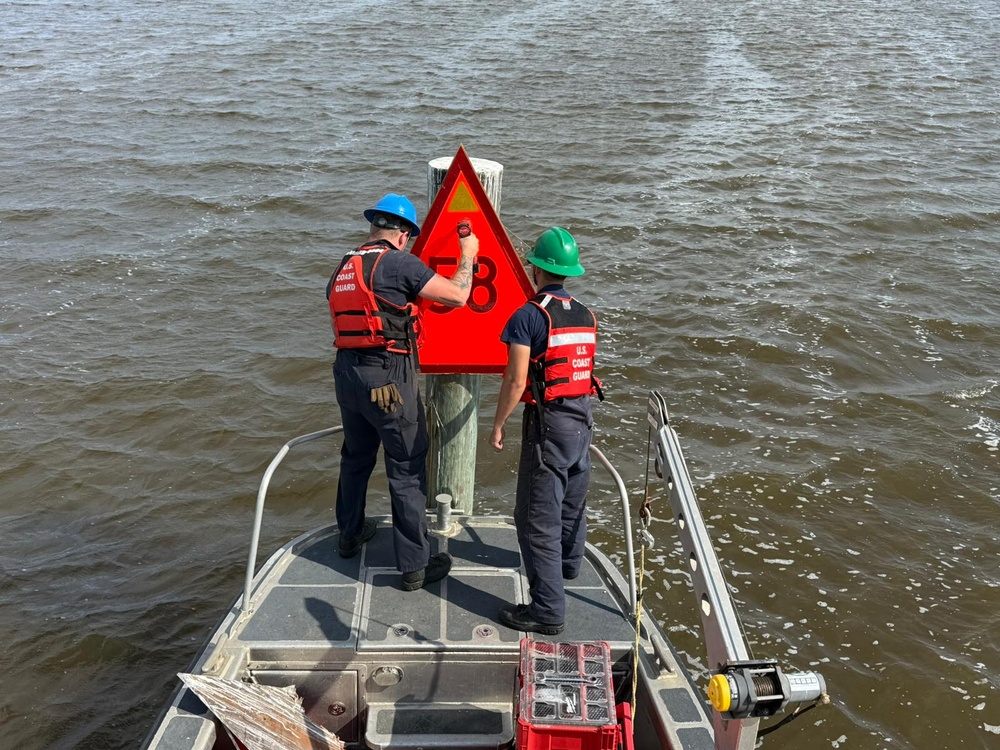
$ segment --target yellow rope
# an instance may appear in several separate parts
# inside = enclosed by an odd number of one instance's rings
[[[635,717],[636,713],[637,690],[639,665],[641,621],[642,611],[642,601],[646,544],[644,542],[641,547],[640,556],[640,568],[636,599],[635,622],[635,629],[634,660],[633,664],[631,710],[632,716]]]
[[[641,630],[642,604],[644,584],[646,542],[649,534],[643,532],[640,554],[639,577],[638,575],[635,611],[635,636],[631,699],[631,709],[633,720],[636,715],[637,692],[639,663],[641,640],[640,636]],[[639,513],[640,522],[645,532],[648,521],[643,520],[645,511],[648,517],[649,493],[649,464],[651,452],[652,434],[652,427],[647,431],[647,451],[644,484],[644,501]]]

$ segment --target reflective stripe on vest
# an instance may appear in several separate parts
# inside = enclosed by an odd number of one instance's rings
[[[588,308],[572,298],[566,299],[543,293],[531,301],[546,315],[549,331],[546,350],[538,357],[532,360],[529,366],[528,384],[521,400],[536,404],[539,394],[546,403],[561,398],[594,394],[593,377],[593,364],[596,351],[596,318]]]
[[[407,354],[416,347],[420,334],[420,317],[418,308],[412,302],[402,306],[396,305],[375,294],[371,286],[375,271],[384,254],[391,249],[387,243],[381,241],[364,245],[346,254],[333,276],[329,302],[335,338],[334,346],[338,348],[363,348],[384,347],[391,352]]]

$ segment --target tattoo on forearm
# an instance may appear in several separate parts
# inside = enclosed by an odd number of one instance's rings
[[[472,269],[473,263],[471,258],[464,257],[460,259],[458,268],[451,280],[458,288],[465,290],[470,287],[472,282]]]

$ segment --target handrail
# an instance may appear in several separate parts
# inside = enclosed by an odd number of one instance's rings
[[[266,495],[270,480],[275,471],[292,447],[344,431],[342,426],[336,426],[297,437],[290,440],[283,446],[272,460],[264,474],[258,489],[254,522],[247,565],[241,611],[244,615],[253,612],[250,607],[252,582],[256,572],[256,560]],[[633,541],[627,493],[624,482],[618,472],[599,449],[591,443],[590,451],[611,476],[616,484],[621,502],[624,522],[630,603],[634,613],[637,603],[637,591]]]
[[[637,605],[637,589],[630,510],[625,485],[619,474],[600,450],[595,445],[591,444],[590,451],[611,475],[615,482],[620,496],[624,521],[626,552],[628,564],[628,578],[631,612],[635,613]]]
[[[253,579],[255,575],[256,559],[266,493],[272,475],[292,447],[343,431],[343,426],[337,426],[293,438],[288,441],[278,452],[266,470],[258,490],[254,523],[248,560],[247,567],[241,613],[245,615],[251,613],[250,604],[251,600],[250,596]]]

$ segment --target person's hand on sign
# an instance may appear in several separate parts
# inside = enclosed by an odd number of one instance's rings
[[[461,253],[457,270],[451,278],[435,274],[419,293],[419,297],[443,304],[448,307],[462,307],[468,299],[471,292],[472,279],[475,273],[474,262],[479,250],[479,239],[471,230],[471,222],[467,219],[462,219],[457,228]]]
[[[459,242],[463,259],[468,258],[474,260],[479,250],[479,239],[471,230],[471,224],[465,224],[466,230],[464,233],[460,228],[459,235]]]

